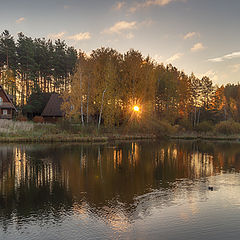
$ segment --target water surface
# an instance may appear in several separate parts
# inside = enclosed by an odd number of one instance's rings
[[[238,239],[240,232],[240,144],[236,143],[156,142],[130,142],[99,145],[95,144],[84,145],[78,144],[58,144],[46,145],[42,144],[18,145],[0,145],[0,239],[34,239],[54,240],[59,239],[183,239]],[[209,190],[209,186],[213,187],[213,191]]]

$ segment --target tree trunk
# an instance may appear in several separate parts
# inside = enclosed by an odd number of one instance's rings
[[[199,108],[198,117],[197,124],[199,124],[200,120],[200,110]]]
[[[104,97],[105,93],[107,89],[106,87],[103,92],[102,97],[101,105],[99,117],[98,128],[99,130],[101,121],[103,107]]]
[[[195,105],[194,119],[194,128],[196,126],[197,116],[197,110]]]
[[[227,114],[226,107],[224,107],[224,112],[225,122],[227,119]]]
[[[83,106],[82,95],[81,97],[81,118],[83,128],[84,126],[84,117],[83,110]]]
[[[87,97],[87,111],[86,109],[87,113],[87,119],[86,122],[87,120],[87,124],[88,126],[89,118],[89,109],[88,111],[89,105],[89,82],[88,80],[88,84]]]
[[[81,99],[81,117],[82,125],[84,128],[84,121],[83,106],[82,91],[81,86],[82,88],[82,73],[80,73],[80,85],[81,97],[80,95]]]

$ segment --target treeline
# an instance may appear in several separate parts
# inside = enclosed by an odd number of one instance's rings
[[[205,76],[200,79],[192,74],[189,76],[183,72],[174,67],[170,64],[166,66],[157,63],[149,57],[144,57],[139,51],[131,50],[126,53],[122,54],[113,49],[107,48],[102,48],[92,51],[90,57],[83,53],[80,54],[73,77],[71,91],[65,92],[64,97],[65,101],[63,107],[68,117],[78,119],[85,125],[92,121],[98,124],[102,123],[106,126],[114,126],[134,120],[144,121],[147,125],[153,121],[165,119],[173,125],[176,124],[182,125],[186,128],[194,128],[204,121],[210,121],[214,123],[221,121],[232,119],[236,121],[240,121],[240,85],[214,86],[211,80]],[[138,105],[140,108],[140,112],[133,112],[133,105]]]
[[[72,75],[78,55],[76,50],[72,47],[68,47],[64,41],[58,40],[54,42],[51,40],[37,38],[33,39],[20,32],[16,41],[9,31],[5,30],[0,36],[0,76],[1,84],[8,93],[12,95],[15,103],[22,107],[28,100],[31,94],[34,89],[40,89],[41,92],[62,92],[70,87],[70,76]]]
[[[68,118],[75,119],[85,125],[94,123],[99,126],[102,122],[105,126],[116,126],[131,122],[143,122],[147,124],[165,119],[173,125],[181,125],[187,128],[196,128],[201,122],[208,121],[215,123],[226,120],[240,121],[240,85],[229,84],[225,86],[214,86],[211,80],[207,77],[197,78],[194,74],[188,75],[171,65],[158,64],[148,56],[144,57],[139,51],[131,50],[123,54],[111,48],[100,48],[95,50],[88,56],[82,52],[78,53],[75,48],[67,46],[65,42],[58,40],[54,42],[44,39],[28,37],[19,32],[17,40],[6,30],[0,36],[0,83],[8,93],[12,95],[16,104],[22,109],[31,101],[36,102],[38,106],[44,97],[42,93],[51,92],[61,93],[64,99],[63,108]],[[138,105],[140,109],[139,113],[133,111],[133,105]],[[40,114],[40,110],[33,109],[31,111]]]

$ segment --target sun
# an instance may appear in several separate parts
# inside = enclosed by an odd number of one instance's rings
[[[139,112],[140,110],[139,106],[135,105],[133,108],[133,109],[135,112]]]

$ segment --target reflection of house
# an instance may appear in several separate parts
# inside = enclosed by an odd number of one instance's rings
[[[10,97],[4,90],[1,85],[0,87],[0,119],[12,119],[13,117],[14,111],[17,111]]]
[[[61,106],[63,102],[63,100],[60,96],[60,95],[56,93],[52,93],[50,98],[45,107],[41,115],[44,119],[45,122],[50,122],[54,123],[56,122],[64,116],[64,114],[62,110],[61,111]]]

